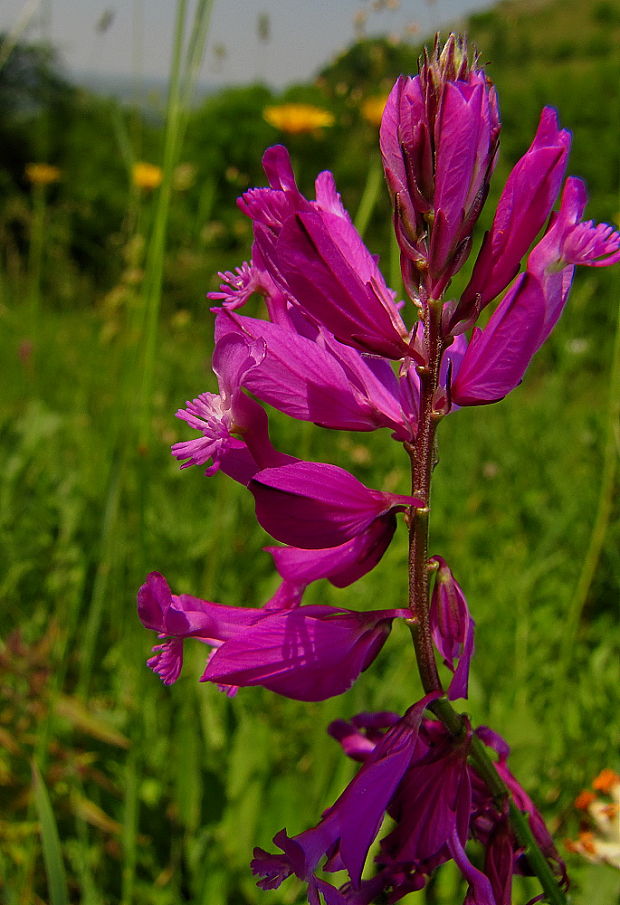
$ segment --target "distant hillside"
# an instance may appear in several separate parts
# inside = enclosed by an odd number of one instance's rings
[[[553,66],[571,61],[614,58],[619,65],[618,44],[620,37],[620,5],[614,0],[503,0],[493,8],[470,16],[468,23],[468,29],[473,38],[485,47],[484,54],[501,61],[503,66],[510,62],[517,64],[526,57],[541,61]]]
[[[529,140],[543,105],[549,104],[559,108],[562,124],[574,132],[574,147],[570,171],[584,177],[598,200],[591,214],[608,220],[618,215],[620,170],[620,4],[615,0],[505,0],[491,9],[470,16],[465,27],[472,43],[480,49],[481,60],[499,91],[504,129],[502,141],[502,166],[508,166],[523,150],[523,142]],[[399,73],[415,73],[422,45],[396,44],[381,39],[363,41],[354,45],[320,73],[318,83],[335,103],[358,103],[360,97],[385,92]]]
[[[71,79],[78,85],[96,94],[114,98],[122,103],[136,104],[149,110],[156,109],[161,109],[165,107],[168,89],[168,78],[141,78],[139,81],[131,75],[105,75],[89,72],[76,72]],[[203,85],[198,85],[195,93],[194,102],[198,104],[219,90]]]
[[[572,130],[574,138],[570,170],[586,179],[591,193],[597,196],[597,209],[592,214],[608,219],[618,216],[620,181],[620,4],[615,0],[506,0],[493,9],[472,16],[468,23],[468,32],[481,51],[481,57],[498,88],[505,130],[504,152],[507,157],[514,157],[523,149],[517,145],[519,136],[534,125],[541,106],[550,103],[558,108],[562,124]]]

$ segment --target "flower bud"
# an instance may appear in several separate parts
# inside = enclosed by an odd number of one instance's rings
[[[417,77],[399,77],[388,99],[381,126],[380,141],[387,183],[393,200],[395,227],[400,247],[406,285],[419,297],[438,297],[469,254],[470,236],[487,194],[490,176],[496,159],[500,127],[495,91],[482,69],[477,68],[477,55],[469,62],[465,38],[451,35],[442,49],[437,40],[432,53],[421,60]]]
[[[464,593],[444,559],[437,555],[430,559],[437,564],[437,573],[430,607],[430,622],[433,641],[445,664],[453,674],[447,696],[451,700],[461,697],[466,698],[468,694],[469,669],[474,647],[474,635],[475,623],[471,617]]]

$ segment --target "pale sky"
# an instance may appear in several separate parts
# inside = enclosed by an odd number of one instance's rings
[[[490,5],[490,0],[399,0],[307,0],[214,0],[207,50],[200,81],[213,85],[250,82],[259,78],[276,87],[308,79],[323,65],[356,38],[354,19],[360,10],[367,12],[366,34],[404,34],[426,37],[443,24],[454,21],[467,13]],[[24,38],[36,40],[46,36],[58,47],[69,72],[87,72],[103,75],[127,75],[163,78],[168,73],[177,0],[0,0],[0,31],[19,30]],[[265,43],[258,38],[257,22],[262,13],[268,17],[270,37]],[[196,0],[188,0],[188,23]],[[382,5],[399,9],[372,9]]]

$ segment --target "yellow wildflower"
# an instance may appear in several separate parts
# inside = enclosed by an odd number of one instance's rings
[[[372,126],[377,127],[380,125],[387,98],[387,94],[383,96],[369,97],[361,104],[361,113],[365,120]]]
[[[25,175],[28,181],[34,185],[47,185],[55,182],[60,179],[61,172],[58,167],[45,163],[33,163],[26,164],[25,171]]]
[[[143,161],[139,161],[134,164],[132,168],[132,179],[135,186],[142,189],[152,190],[156,188],[161,184],[163,176],[162,170],[159,166]]]
[[[291,134],[299,134],[308,133],[321,128],[332,126],[335,120],[333,114],[328,111],[309,104],[295,103],[266,107],[263,113],[264,119],[269,123],[283,132]]]

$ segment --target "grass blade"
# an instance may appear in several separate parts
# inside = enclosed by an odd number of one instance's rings
[[[47,790],[43,779],[34,761],[32,766],[34,798],[40,826],[42,846],[49,893],[50,905],[68,905],[69,901],[65,870],[56,822]]]

